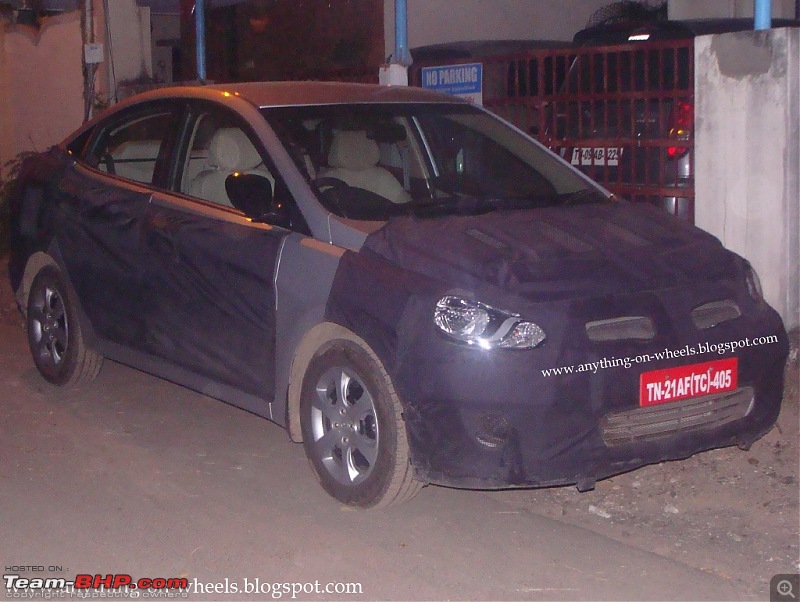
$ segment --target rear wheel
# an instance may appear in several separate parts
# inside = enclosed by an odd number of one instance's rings
[[[385,507],[405,501],[416,495],[423,485],[413,477],[400,403],[389,378],[382,366],[372,355],[351,341],[336,341],[312,359],[303,381],[300,410],[304,447],[308,458],[320,482],[327,492],[342,503],[362,507]]]
[[[63,278],[58,270],[52,266],[47,266],[38,273],[32,284],[28,299],[26,323],[29,345],[35,365],[44,378],[50,382],[59,385],[71,385],[91,380],[97,375],[102,365],[103,357],[85,347],[75,307],[69,298]]]

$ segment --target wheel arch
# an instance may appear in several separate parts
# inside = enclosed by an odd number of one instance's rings
[[[315,355],[338,340],[346,340],[354,343],[363,349],[385,373],[385,367],[379,357],[365,340],[350,330],[338,324],[330,322],[323,322],[316,325],[306,332],[296,349],[291,364],[287,394],[286,425],[291,440],[298,443],[303,441],[302,431],[300,421],[300,403],[303,380],[310,363]]]
[[[16,293],[16,301],[24,316],[27,312],[27,304],[30,291],[33,281],[38,273],[44,268],[48,266],[52,266],[60,272],[62,271],[55,259],[49,254],[43,251],[37,251],[30,256],[26,263],[20,285]]]

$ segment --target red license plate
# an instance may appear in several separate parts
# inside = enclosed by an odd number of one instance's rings
[[[646,372],[640,375],[640,386],[639,401],[641,407],[733,390],[737,388],[738,374],[738,358],[729,358],[702,363]]]

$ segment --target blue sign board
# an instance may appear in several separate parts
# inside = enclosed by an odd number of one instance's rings
[[[425,67],[421,71],[421,84],[423,88],[429,89],[462,97],[478,104],[482,104],[482,64],[477,62],[472,64],[465,64]]]

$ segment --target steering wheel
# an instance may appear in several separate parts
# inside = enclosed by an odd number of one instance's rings
[[[313,180],[313,185],[314,183],[327,200],[331,201],[340,214],[346,218],[349,217],[344,210],[341,203],[340,194],[351,187],[346,182],[338,178],[327,176],[322,176]]]
[[[316,178],[313,182],[321,191],[326,192],[333,190],[340,190],[349,187],[347,183],[340,179],[328,176],[326,176]]]
[[[387,198],[368,189],[349,185],[340,179],[332,177],[321,177],[314,182],[321,190],[325,197],[333,203],[340,216],[350,219],[382,221],[387,219],[392,215],[397,214],[398,208],[403,206],[394,204]]]

